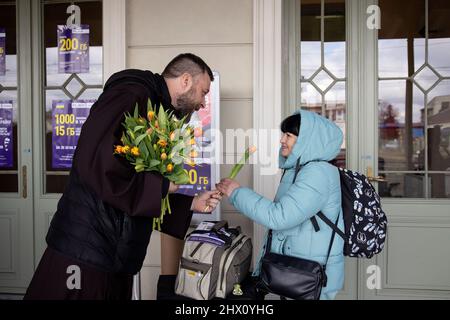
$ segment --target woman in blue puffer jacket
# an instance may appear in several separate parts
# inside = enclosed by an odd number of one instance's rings
[[[228,196],[231,203],[237,210],[256,222],[268,228],[273,230],[272,252],[317,261],[323,265],[325,262],[332,231],[321,219],[316,219],[321,229],[316,233],[310,218],[321,211],[332,221],[336,220],[339,214],[338,227],[344,231],[341,204],[341,194],[339,173],[337,168],[327,162],[338,156],[343,139],[342,131],[333,123],[327,119],[312,112],[302,110],[296,112],[281,123],[282,134],[279,161],[280,168],[286,170],[273,202],[250,189],[242,187],[235,181],[230,179],[224,179],[217,185],[217,189]],[[320,299],[334,299],[338,291],[342,289],[344,280],[344,272],[343,239],[336,235],[326,268],[327,284],[322,290]],[[262,249],[253,275],[259,275],[261,257],[263,253]],[[293,184],[297,159],[302,167]]]

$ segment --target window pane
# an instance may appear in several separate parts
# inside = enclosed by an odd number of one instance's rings
[[[431,198],[450,198],[450,174],[430,174],[430,187],[429,187],[431,194]]]
[[[346,74],[346,42],[345,44],[346,36],[345,13],[345,1],[327,0],[325,1],[324,34],[324,63],[326,68],[335,76],[339,78],[345,78]]]
[[[380,176],[384,176],[387,182],[378,182],[379,194],[382,197],[407,198],[422,198],[425,196],[424,175],[420,174],[380,174]]]
[[[425,50],[423,38],[425,38],[425,0],[398,0],[394,1],[388,0],[380,0],[379,4],[381,11],[381,28],[379,32],[378,50],[379,56],[378,64],[380,77],[405,77],[410,76],[425,62],[424,55]]]
[[[446,0],[434,0],[429,2],[429,63],[443,76],[450,77],[450,61],[449,57],[450,47],[450,25],[449,21],[450,13],[450,2]]]
[[[102,40],[102,3],[98,1],[90,1],[88,2],[74,2],[74,4],[80,7],[81,13],[81,24],[89,26],[89,72],[85,73],[79,73],[79,77],[88,85],[101,85],[103,80],[102,78],[103,68],[102,59],[103,61]],[[44,9],[45,47],[47,76],[46,74],[47,86],[62,85],[70,74],[58,73],[58,50],[57,25],[65,25],[68,17],[66,12],[67,7],[73,3],[69,1],[65,3],[51,4],[45,5]]]
[[[2,35],[0,38],[0,84],[4,87],[17,87],[17,55],[16,48],[17,50],[16,35],[16,6],[9,1],[9,4],[4,4],[0,3],[0,34]]]
[[[326,117],[335,123],[342,131],[344,135],[344,139],[343,143],[341,147],[341,151],[338,156],[336,165],[340,167],[346,167],[346,82],[338,82],[329,90],[325,96],[325,103]]]
[[[6,90],[0,93],[0,192],[18,192],[18,151],[18,144],[17,99],[17,91],[13,90]]]
[[[301,86],[301,108],[304,109],[321,114],[322,112],[322,97],[320,93],[316,90],[314,86],[309,83],[302,83]]]
[[[313,1],[309,1],[305,4],[302,0],[301,9],[301,44],[300,42],[301,50],[300,56],[301,64],[301,79],[308,79],[313,75],[315,71],[319,69],[321,65],[321,25],[320,21],[321,9],[320,0],[315,0]]]
[[[424,141],[424,121],[423,117],[424,101],[424,94],[415,86],[411,86],[411,81],[401,80],[379,81],[379,171],[409,170],[425,170],[425,163],[423,153],[425,148]]]
[[[9,192],[18,193],[18,124],[17,73],[16,18],[16,10],[15,1],[4,2],[3,0],[0,4],[0,192]]]
[[[429,93],[429,101],[427,105],[428,121],[428,164],[429,170],[438,171],[443,171],[450,170],[450,80],[442,82]]]

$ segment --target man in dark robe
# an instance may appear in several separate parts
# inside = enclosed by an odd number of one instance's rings
[[[132,113],[137,103],[141,116],[146,117],[147,103],[149,97],[153,104],[174,112],[180,118],[206,106],[204,99],[214,78],[211,70],[202,59],[192,54],[181,54],[172,60],[161,75],[141,70],[124,70],[113,75],[105,84],[104,91],[91,109],[90,114],[82,128],[74,158],[69,180],[51,223],[46,239],[48,245],[25,295],[25,299],[130,299],[134,275],[141,269],[147,250],[153,226],[153,218],[160,215],[162,199],[169,193],[173,213],[165,215],[160,231],[176,239],[183,239],[190,224],[193,211],[213,210],[221,199],[217,191],[207,191],[195,197],[176,194],[177,186],[158,173],[152,172],[137,173],[126,159],[113,155],[114,145],[119,145],[123,129],[124,112]],[[175,249],[173,261],[177,261],[179,253]]]

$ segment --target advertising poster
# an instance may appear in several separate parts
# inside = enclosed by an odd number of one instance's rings
[[[89,25],[82,25],[78,28],[74,27],[70,28],[64,25],[58,25],[57,29],[58,51],[58,73],[89,73]]]
[[[194,147],[196,157],[194,157],[195,167],[185,164],[184,168],[188,171],[190,179],[190,184],[180,186],[179,193],[194,196],[205,190],[211,190],[211,161],[210,154],[205,149],[211,147],[211,139],[207,136],[211,127],[211,113],[212,109],[211,102],[211,91],[205,96],[206,104],[205,108],[198,111],[193,114],[189,123],[190,126],[194,128],[194,131],[196,143]]]
[[[210,91],[205,97],[205,108],[193,113],[189,123],[194,129],[194,133],[196,142],[195,149],[195,166],[184,165],[190,177],[190,184],[180,186],[178,192],[187,195],[194,196],[206,190],[212,190],[220,177],[220,163],[215,163],[215,159],[218,159],[217,155],[220,154],[219,146],[212,145],[212,136],[211,131],[219,130],[220,119],[219,118],[220,113],[219,78],[219,74],[214,72],[214,80],[211,84]],[[215,211],[211,213],[195,213],[193,217],[193,225],[204,220],[220,220],[220,209],[218,206]]]
[[[5,75],[6,71],[6,35],[5,28],[1,28],[0,26],[0,76]]]
[[[13,101],[0,101],[0,168],[13,168]]]
[[[81,131],[81,129],[89,114],[91,106],[95,103],[95,100],[79,100],[75,101],[67,100],[61,100],[52,102],[52,165],[53,169],[71,169],[73,157]]]

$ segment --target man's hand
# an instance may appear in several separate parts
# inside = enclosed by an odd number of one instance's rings
[[[179,187],[179,186],[175,184],[171,181],[169,186],[168,193],[171,194],[176,193]]]
[[[216,188],[223,194],[228,195],[226,196],[230,197],[234,190],[240,187],[239,183],[232,179],[226,178],[227,179],[222,179],[219,184],[216,184]]]
[[[202,193],[195,197],[194,198],[191,206],[191,210],[197,212],[212,212],[220,202],[222,198],[219,191],[215,190],[213,191],[206,191]]]

